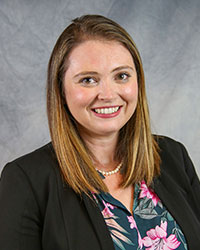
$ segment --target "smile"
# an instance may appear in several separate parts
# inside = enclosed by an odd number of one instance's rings
[[[105,108],[100,108],[94,109],[95,112],[99,114],[112,114],[118,111],[120,107],[118,106],[119,107]]]

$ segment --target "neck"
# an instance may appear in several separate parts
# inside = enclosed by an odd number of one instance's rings
[[[101,169],[107,171],[114,169],[117,166],[118,162],[116,162],[115,157],[115,151],[117,143],[118,135],[119,134],[113,134],[109,136],[95,136],[90,134],[82,133],[81,134],[81,135],[87,146],[94,156],[95,157],[94,162],[94,163],[98,169]]]

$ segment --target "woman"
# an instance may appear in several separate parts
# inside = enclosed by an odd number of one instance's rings
[[[125,30],[113,21],[102,16],[94,15],[87,15],[76,19],[63,32],[56,43],[49,62],[47,86],[47,107],[50,131],[52,142],[39,149],[8,164],[3,170],[0,185],[0,241],[1,249],[11,250],[16,249],[25,250],[103,249],[198,249],[200,242],[199,232],[200,228],[200,184],[193,166],[183,145],[169,138],[151,135],[149,116],[145,90],[143,69],[140,57],[135,44]]]

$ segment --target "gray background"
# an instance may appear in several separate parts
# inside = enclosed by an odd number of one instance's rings
[[[93,0],[64,0],[0,0],[0,134],[0,169],[9,161],[34,149],[49,141],[49,135],[46,116],[45,95],[46,70],[50,54],[58,36],[69,23],[71,19],[84,14],[102,14],[120,23],[131,34],[137,45],[142,56],[146,77],[146,83],[152,121],[152,126],[154,132],[172,137],[184,143],[200,175],[200,109],[200,87],[199,83],[200,73],[200,0]]]

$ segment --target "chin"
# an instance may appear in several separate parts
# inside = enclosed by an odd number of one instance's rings
[[[114,134],[119,132],[120,128],[119,127],[117,128],[113,128],[107,129],[109,128],[103,129],[101,128],[99,131],[97,128],[95,132],[94,130],[95,133],[103,136],[104,134],[104,136],[107,135],[105,136],[109,135]]]

